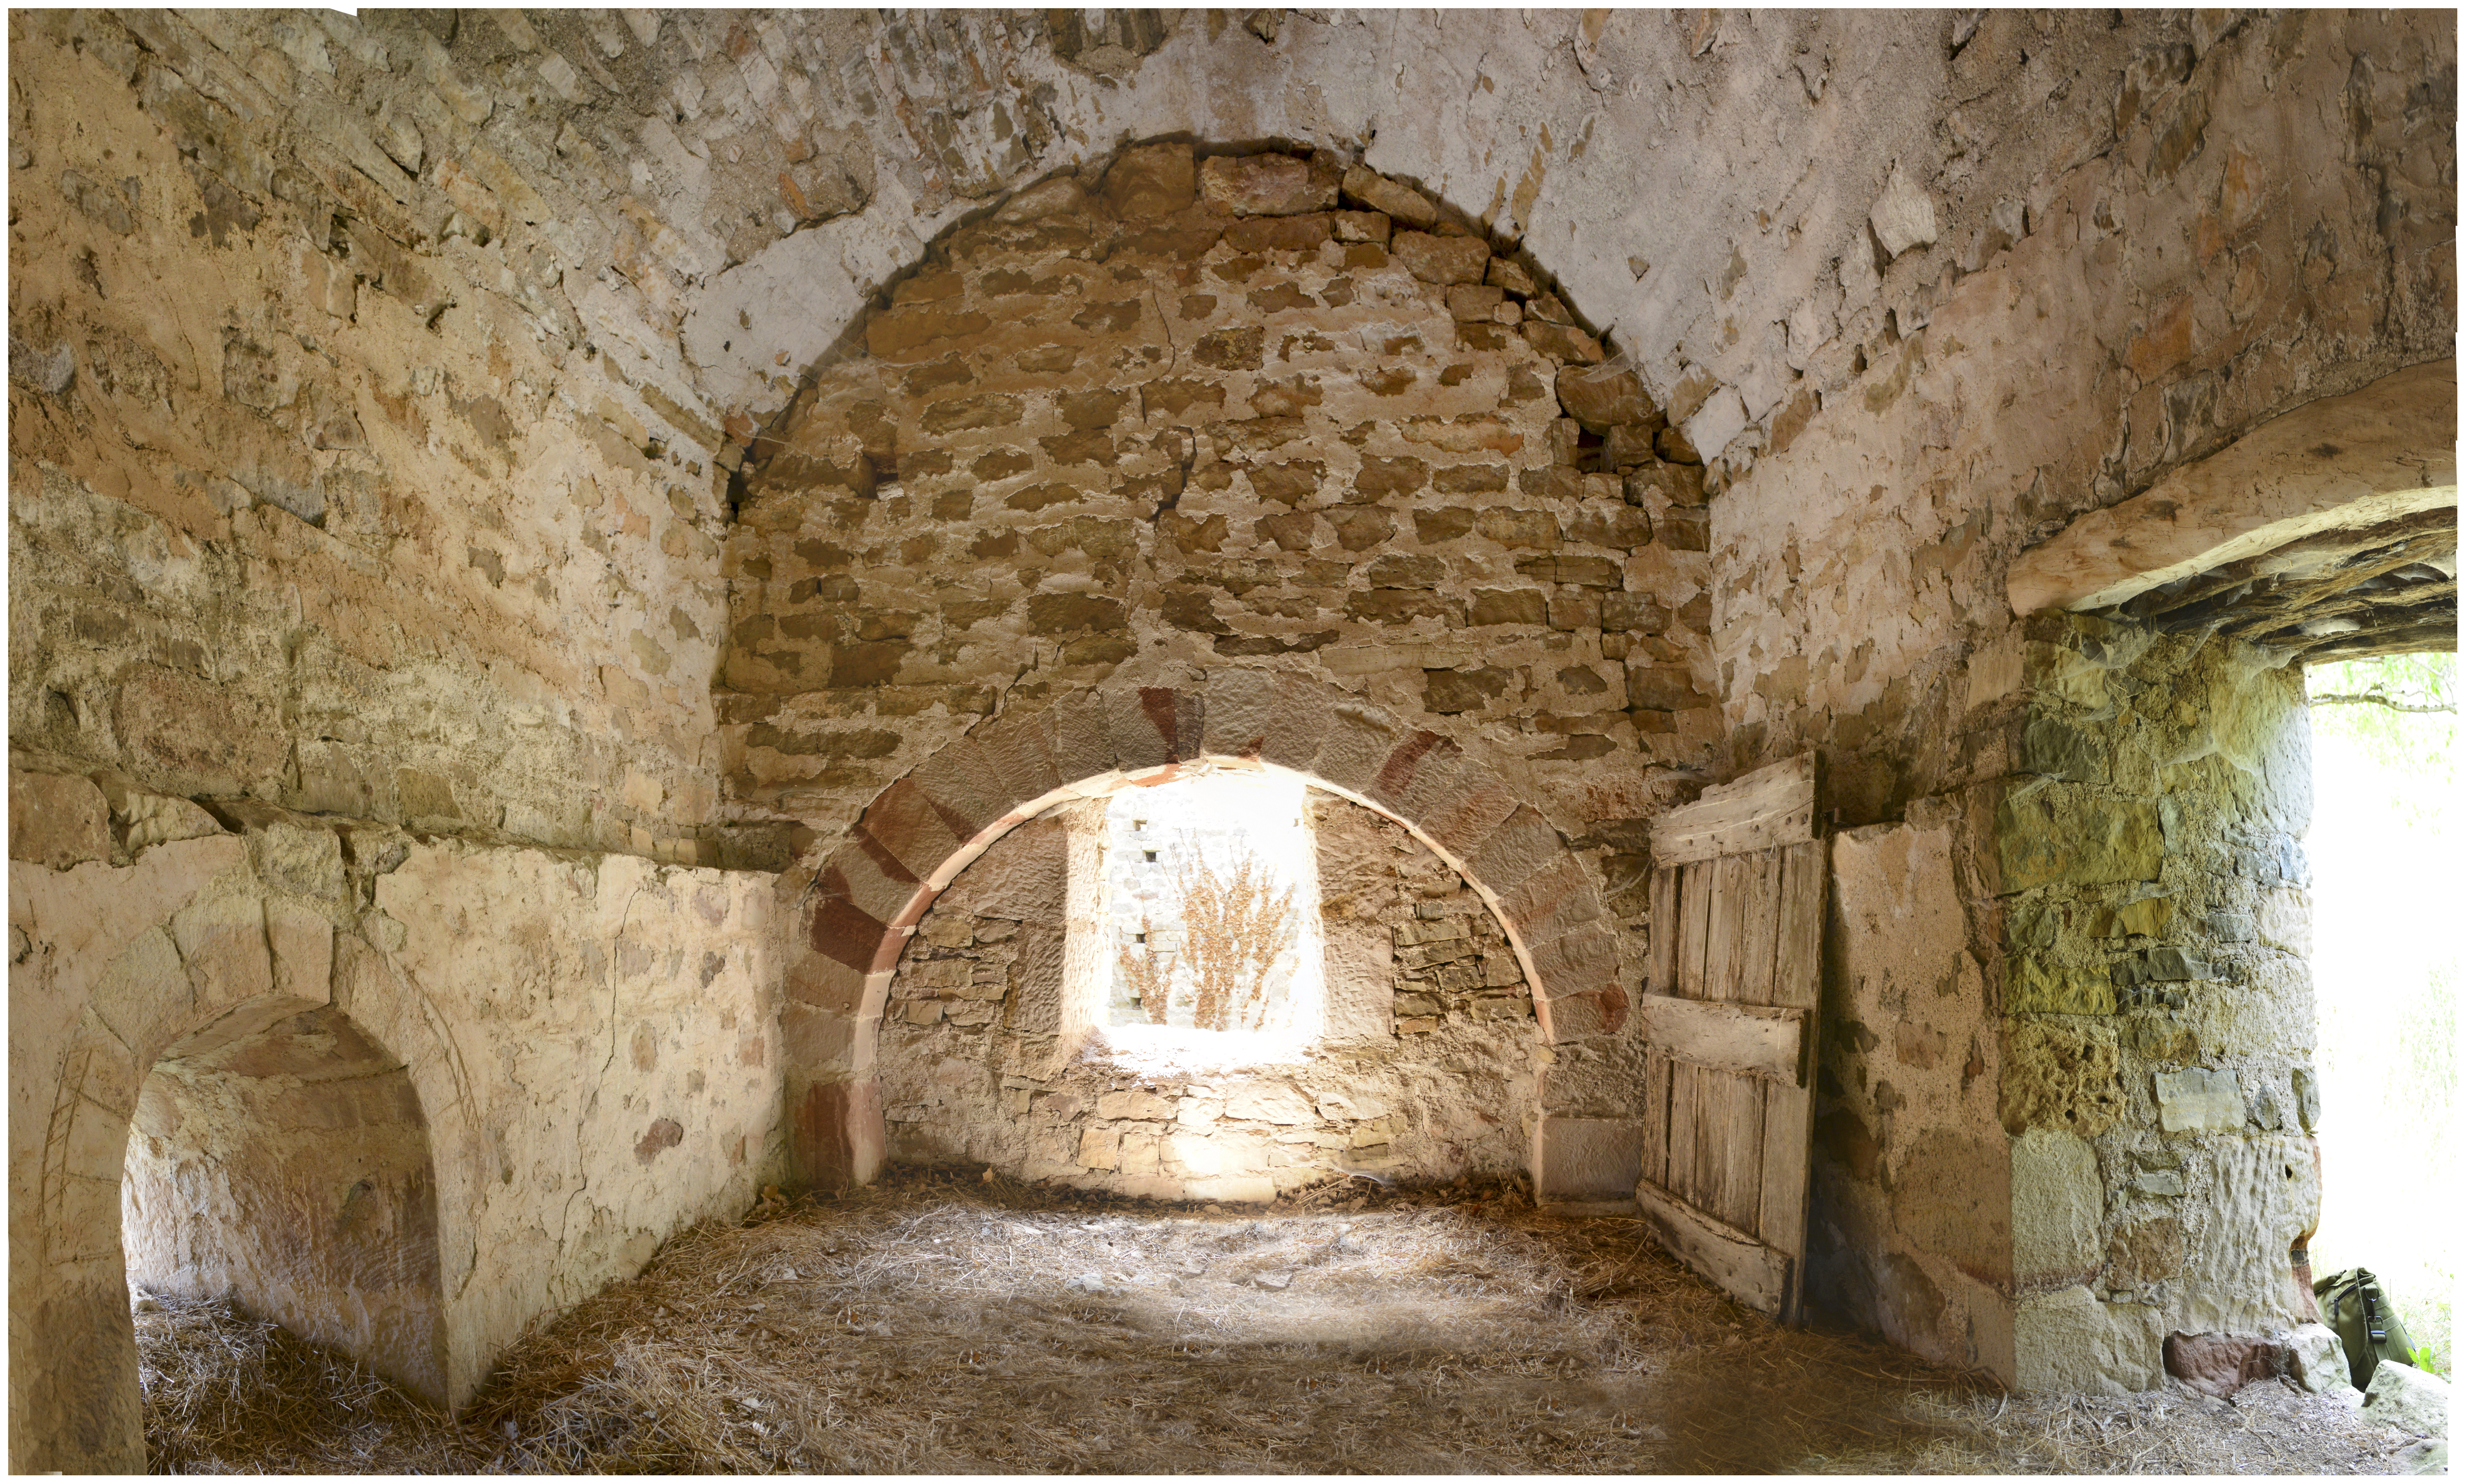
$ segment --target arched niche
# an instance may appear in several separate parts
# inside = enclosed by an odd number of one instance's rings
[[[1064,802],[1002,835],[934,899],[890,978],[876,1057],[888,1158],[1152,1198],[1260,1201],[1359,1168],[1414,1185],[1524,1169],[1536,1121],[1533,998],[1498,921],[1462,877],[1382,814],[1285,778],[1201,763],[1161,787],[1124,782],[1107,798]],[[1132,933],[1165,927],[1168,957],[1180,955],[1171,916],[1190,861],[1206,857],[1219,871],[1244,856],[1258,875],[1298,894],[1270,920],[1289,924],[1294,956],[1276,977],[1291,997],[1255,1028],[1200,1024],[1195,984],[1116,975],[1117,963],[1156,960]],[[1167,988],[1170,1022],[1148,1000]]]
[[[435,1405],[448,1398],[436,1185],[427,1126],[409,1069],[343,1012],[330,1006],[299,1010],[278,1001],[255,1013],[234,1013],[168,1048],[140,1087],[122,1184],[123,1255],[130,1286],[158,1296],[230,1297],[243,1310],[343,1353]]]
[[[1229,667],[1188,688],[1152,686],[1081,692],[1036,712],[1002,717],[942,751],[878,796],[815,875],[805,964],[791,973],[786,1039],[792,1050],[792,1113],[799,1170],[808,1180],[870,1180],[884,1155],[882,1113],[875,1073],[880,1019],[898,962],[925,913],[960,872],[1014,828],[1064,802],[1178,777],[1197,765],[1282,771],[1389,819],[1465,880],[1494,917],[1533,993],[1538,1040],[1546,1046],[1618,1035],[1629,1022],[1617,936],[1589,865],[1488,765],[1449,739],[1407,725],[1332,687],[1267,670]],[[1615,1119],[1552,1118],[1545,1096],[1531,1157],[1543,1193],[1619,1189],[1589,1167],[1624,1168]]]

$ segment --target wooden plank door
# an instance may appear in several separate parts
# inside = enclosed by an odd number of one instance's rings
[[[1816,825],[1814,757],[1808,753],[1717,787],[1652,825],[1652,967],[1640,1005],[1647,1027],[1647,1130],[1638,1204],[1669,1248],[1741,1301],[1789,1323],[1799,1320],[1803,1299],[1822,925],[1829,845]]]

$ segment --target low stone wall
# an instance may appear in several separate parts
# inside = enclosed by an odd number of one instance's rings
[[[302,817],[246,802],[205,808],[134,788],[123,776],[34,771],[48,760],[25,757],[11,775],[11,1459],[18,1468],[136,1469],[144,1463],[122,1231],[124,1152],[150,1075],[171,1095],[209,1064],[154,1070],[164,1054],[274,1053],[262,1032],[303,1016],[335,1017],[368,1051],[311,1059],[325,1074],[347,1073],[363,1060],[403,1070],[427,1133],[440,1325],[428,1379],[458,1404],[526,1323],[636,1270],[683,1224],[741,1209],[780,1160],[773,876],[420,839],[382,825]],[[286,1171],[282,1198],[205,1203],[237,1219],[348,1223],[354,1140],[334,1136],[328,1180]],[[239,1158],[280,1134],[281,1097],[229,1098],[191,1149]],[[363,1339],[339,1282],[294,1286],[284,1317],[307,1333]],[[310,1235],[259,1230],[214,1236],[227,1263],[270,1246],[313,1247]],[[415,1158],[397,1148],[385,1158],[406,1180]],[[152,1262],[158,1232],[141,1223],[140,1250]],[[149,1137],[177,1132],[151,1118]]]
[[[1347,800],[1312,794],[1329,995],[1326,1035],[1292,1064],[1171,1069],[1093,1047],[1075,1056],[1062,1035],[1072,828],[1101,832],[1101,802],[1069,806],[1013,831],[964,871],[926,915],[893,980],[883,1027],[879,1071],[892,1158],[986,1166],[1018,1178],[1171,1199],[1257,1200],[1354,1168],[1416,1184],[1522,1169],[1533,1126],[1536,1025],[1520,970],[1493,918],[1464,881],[1395,824]]]

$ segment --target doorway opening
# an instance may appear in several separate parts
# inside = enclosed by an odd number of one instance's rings
[[[2318,1008],[2319,1121],[2322,1164],[2321,1215],[2309,1248],[2315,1276],[2364,1266],[2377,1274],[2416,1347],[2444,1378],[2452,1371],[2452,1295],[2458,1268],[2458,1236],[2438,1197],[2456,1155],[2453,1126],[2457,1032],[2456,906],[2461,880],[2457,866],[2455,654],[2404,654],[2322,663],[2306,669],[2316,794],[2307,847],[2313,877],[2312,965]]]
[[[441,1405],[447,1392],[436,1190],[427,1130],[409,1070],[340,1011],[327,1006],[251,1026],[247,1017],[227,1017],[168,1049],[145,1080],[131,1121],[122,1184],[123,1249],[145,1356],[149,1328],[170,1325],[181,1308],[217,1301],[343,1354],[432,1404]]]

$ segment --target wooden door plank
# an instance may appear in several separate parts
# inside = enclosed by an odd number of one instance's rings
[[[1676,971],[1679,936],[1678,893],[1680,867],[1665,866],[1654,870],[1650,887],[1648,931],[1650,935],[1649,977],[1646,991],[1666,996],[1676,994]]]
[[[1785,868],[1781,894],[1775,978],[1776,995],[1767,1003],[1812,1009],[1819,1003],[1822,933],[1828,883],[1828,842],[1821,840],[1796,844],[1783,853]]]
[[[1641,1180],[1635,1194],[1644,1218],[1666,1248],[1710,1280],[1766,1315],[1780,1315],[1786,1302],[1795,1265],[1792,1260],[1745,1233],[1694,1208],[1668,1189]]]
[[[1724,1142],[1727,1133],[1727,1105],[1722,1074],[1697,1067],[1693,1073],[1695,1145],[1692,1164],[1693,1178],[1692,1186],[1683,1192],[1699,1209],[1715,1214],[1725,1170]]]
[[[1683,867],[1678,909],[1681,930],[1675,977],[1678,996],[1699,1000],[1705,997],[1704,975],[1709,933],[1713,870],[1712,863],[1698,863]]]
[[[1771,1004],[1782,884],[1780,876],[1785,847],[1773,847],[1740,859],[1743,895],[1737,991],[1732,999],[1740,1003]]]
[[[1754,1228],[1764,1243],[1792,1259],[1792,1276],[1783,1320],[1797,1323],[1803,1318],[1817,1022],[1820,994],[1822,923],[1828,888],[1828,841],[1817,839],[1786,849],[1775,985],[1777,1001],[1805,1008],[1803,1078],[1794,1083],[1777,1082],[1766,1087],[1765,1149],[1759,1217]]]
[[[1707,789],[1697,801],[1670,811],[1652,823],[1649,832],[1652,857],[1657,865],[1680,864],[1805,841],[1814,837],[1814,756],[1810,753],[1749,774],[1730,783]]]
[[[1666,1186],[1671,1190],[1692,1193],[1695,1185],[1696,1116],[1696,1067],[1681,1062],[1670,1063],[1670,1121]]]
[[[1648,1050],[1644,1062],[1642,1105],[1644,1129],[1642,1171],[1646,1179],[1667,1186],[1669,1157],[1670,1060],[1667,1056]]]
[[[1645,994],[1637,1001],[1647,1039],[1660,1053],[1718,1070],[1799,1082],[1805,1063],[1804,1043],[1809,1010],[1693,1001]]]
[[[1715,1203],[1709,1209],[1735,1227],[1753,1233],[1760,1217],[1765,1145],[1765,1081],[1757,1077],[1727,1073],[1713,1073],[1721,1095],[1723,1121],[1720,1177]]]
[[[1740,888],[1741,864],[1738,857],[1722,857],[1707,864],[1706,869],[1712,888],[1710,901],[1703,998],[1725,1001],[1735,998],[1739,927],[1744,895]]]

